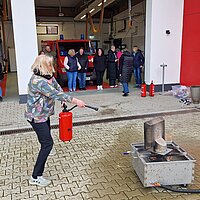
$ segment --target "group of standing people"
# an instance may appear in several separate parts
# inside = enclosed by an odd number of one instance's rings
[[[103,49],[99,48],[94,58],[94,62],[93,62],[97,78],[97,90],[101,90],[103,89],[102,85],[103,81],[104,73],[107,67],[107,71],[106,78],[109,79],[109,84],[111,88],[119,87],[118,86],[117,81],[121,83],[123,86],[123,96],[128,96],[129,91],[128,84],[131,80],[132,73],[134,73],[134,75],[136,83],[135,87],[140,88],[141,86],[142,80],[141,75],[141,71],[144,64],[144,57],[142,53],[137,46],[133,46],[133,51],[132,53],[127,50],[129,49],[123,49],[125,50],[121,51],[118,49],[116,50],[114,45],[112,45],[110,51],[109,49],[108,54],[107,58],[104,54],[104,53]]]
[[[104,55],[104,51],[102,48],[98,48],[94,57],[93,61],[96,77],[97,86],[97,90],[103,90],[103,80],[106,69],[107,69],[106,77],[109,81],[110,88],[117,88],[119,83],[123,85],[123,89],[124,95],[122,96],[128,96],[129,91],[128,87],[128,83],[131,79],[132,73],[134,74],[136,84],[135,87],[140,88],[142,82],[141,73],[142,68],[144,64],[144,57],[143,55],[137,46],[134,46],[132,52],[129,52],[127,48],[122,51],[116,49],[114,45],[112,45],[109,51],[107,56]],[[86,73],[89,65],[88,56],[84,53],[84,48],[80,48],[77,54],[74,49],[69,49],[68,54],[64,60],[64,66],[66,70],[68,82],[68,89],[70,93],[76,91],[77,77],[79,82],[79,90],[86,90]],[[45,50],[39,54],[44,54],[48,56],[53,57],[54,63],[56,59],[55,52],[51,51],[50,47],[46,46]]]
[[[96,75],[97,90],[103,90],[103,80],[106,69],[107,71],[106,77],[109,81],[109,86],[112,88],[118,87],[117,82],[121,82],[123,86],[123,90],[124,94],[123,96],[128,96],[129,91],[128,90],[128,83],[131,79],[132,73],[133,72],[135,77],[136,85],[135,87],[140,87],[142,82],[141,74],[141,70],[144,64],[144,57],[138,47],[136,46],[133,47],[133,51],[131,54],[126,48],[121,52],[118,48],[117,51],[113,44],[106,57],[104,54],[104,50],[102,48],[98,48],[93,60],[94,67]],[[78,76],[79,84],[79,90],[86,90],[86,75],[87,69],[89,64],[88,57],[85,53],[83,48],[80,48],[79,52],[76,54],[74,49],[70,49],[67,56],[65,57],[64,64],[67,72],[68,82],[68,88],[70,92],[76,91],[76,81]]]
[[[117,57],[117,53],[114,45],[112,45],[110,50],[108,52],[108,56],[106,57],[102,48],[98,48],[96,55],[94,57],[94,62],[93,60],[94,68],[96,73],[97,83],[97,90],[103,90],[102,83],[103,85],[103,79],[106,68],[107,70],[106,78],[109,79],[109,85],[111,88],[118,87],[117,83],[118,75],[118,68],[119,58]]]

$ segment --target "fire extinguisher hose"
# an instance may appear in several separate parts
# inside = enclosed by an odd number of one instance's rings
[[[85,105],[86,108],[89,108],[94,110],[97,111],[99,110],[99,108],[88,105]],[[75,105],[71,108],[67,110],[70,111],[77,107],[77,105]]]

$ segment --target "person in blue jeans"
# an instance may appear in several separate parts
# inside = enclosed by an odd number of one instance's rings
[[[134,46],[133,49],[132,55],[134,60],[133,69],[135,79],[136,83],[136,87],[141,87],[142,81],[141,74],[141,70],[144,64],[144,57],[141,51],[138,47],[139,46]]]
[[[84,49],[82,48],[80,48],[79,52],[76,56],[81,66],[81,68],[78,72],[79,88],[81,90],[86,90],[86,74],[89,62],[88,60],[88,56],[84,53]]]
[[[75,55],[75,51],[74,49],[70,49],[68,52],[68,54],[65,58],[64,63],[64,65],[67,71],[68,84],[68,88],[69,92],[76,91],[76,83],[78,71],[79,70],[81,69],[81,65],[80,65],[76,56]]]
[[[3,97],[2,92],[2,84],[1,86],[2,82],[2,81],[4,77],[2,64],[0,62],[0,102],[4,101],[3,100],[3,99],[2,95]]]
[[[131,80],[133,65],[133,58],[130,52],[129,52],[126,48],[123,52],[122,56],[120,57],[119,64],[120,81],[122,83],[123,89],[123,93],[125,94],[121,95],[125,97],[128,96],[129,92],[128,82],[132,81]]]

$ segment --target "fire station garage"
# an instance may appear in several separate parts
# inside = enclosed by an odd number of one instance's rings
[[[56,0],[50,2],[45,0],[25,1],[14,1],[6,0],[1,2],[2,13],[1,32],[1,62],[3,63],[6,74],[3,86],[3,94],[8,100],[17,99],[21,102],[25,102],[27,90],[26,86],[31,74],[30,67],[39,52],[45,50],[46,45],[50,46],[51,51],[55,52],[54,60],[55,72],[55,76],[62,87],[67,88],[67,79],[66,70],[64,66],[64,61],[69,49],[74,49],[76,54],[81,47],[85,48],[85,52],[88,56],[89,64],[86,73],[86,83],[88,90],[94,90],[97,84],[94,66],[93,62],[94,56],[98,48],[102,48],[106,57],[112,45],[114,45],[117,51],[121,52],[126,48],[132,55],[134,46],[137,46],[144,58],[141,64],[141,76],[139,85],[144,82],[149,86],[152,81],[156,86],[156,91],[161,91],[163,83],[165,86],[165,90],[170,90],[172,85],[180,84],[187,85],[198,85],[198,73],[194,73],[198,69],[196,64],[190,64],[190,69],[187,68],[188,61],[185,60],[185,54],[189,55],[187,52],[188,46],[188,31],[192,31],[188,26],[188,21],[184,20],[184,0],[171,1],[161,2],[154,0],[149,1],[139,0],[107,0],[103,1],[99,0],[92,1],[86,0],[76,0],[72,1]],[[109,88],[108,70],[105,70],[103,82],[104,89]],[[137,85],[138,79],[133,73],[131,81],[132,85]],[[118,85],[118,79],[116,76],[116,85]],[[187,11],[187,0],[185,10]],[[77,79],[77,89],[79,84]],[[183,28],[184,23],[186,23],[185,27]],[[23,10],[22,14],[19,10]],[[183,34],[185,30],[187,34]]]
[[[145,36],[145,26],[146,4],[144,0],[130,1],[108,0],[103,2],[99,1],[86,1],[76,0],[72,1],[56,0],[50,2],[45,0],[37,0],[29,2],[16,2],[19,7],[22,3],[25,9],[24,13],[24,17],[20,15],[21,19],[17,18],[16,25],[23,32],[24,36],[15,29],[14,11],[15,1],[5,1],[2,7],[6,13],[2,19],[2,45],[5,49],[3,57],[7,59],[6,66],[6,71],[8,71],[8,79],[5,94],[5,98],[12,99],[12,97],[23,99],[25,93],[26,95],[26,84],[29,77],[26,73],[30,74],[29,67],[38,53],[42,50],[44,50],[46,45],[50,45],[51,49],[56,52],[56,59],[57,65],[56,70],[56,74],[62,86],[67,86],[67,77],[63,73],[63,62],[64,57],[69,49],[73,49],[77,52],[80,47],[87,47],[86,51],[92,57],[89,57],[89,66],[87,80],[87,85],[96,84],[93,72],[93,65],[92,61],[95,53],[98,48],[102,48],[106,56],[112,44],[120,50],[127,48],[131,53],[133,45],[137,45],[144,55]],[[25,70],[21,67],[17,68],[18,62],[16,57],[17,53],[16,44],[18,36],[15,34],[19,34],[21,38],[19,42],[25,45],[22,49],[23,58],[32,57],[26,64],[23,60]],[[103,85],[107,88],[109,86],[105,77]],[[28,17],[30,14],[31,23]],[[19,8],[15,8],[17,13]],[[94,90],[94,87],[88,87]],[[62,48],[65,48],[64,53]],[[23,55],[27,53],[27,56]]]

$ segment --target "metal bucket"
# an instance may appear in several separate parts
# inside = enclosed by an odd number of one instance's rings
[[[200,86],[191,86],[190,90],[191,88],[191,94],[192,102],[195,104],[199,104],[200,102]]]

